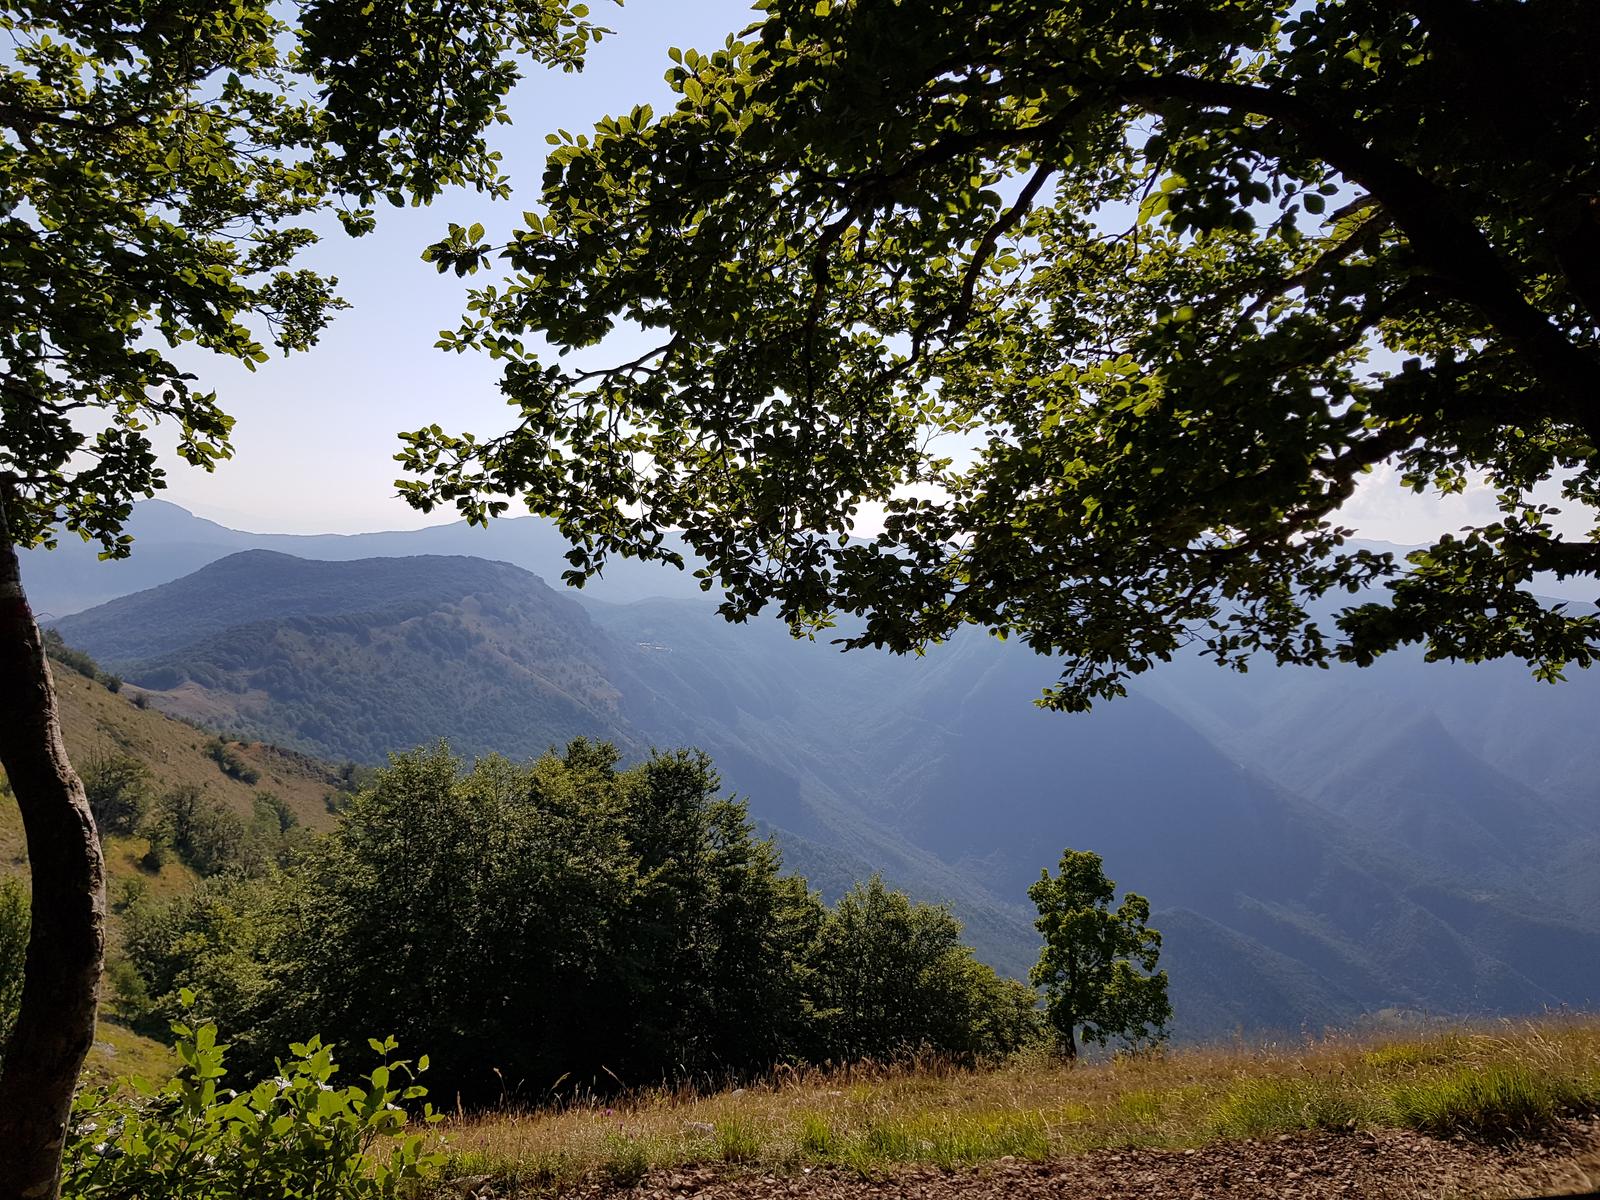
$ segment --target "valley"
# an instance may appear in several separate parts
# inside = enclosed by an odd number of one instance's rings
[[[1067,845],[1097,850],[1121,885],[1149,896],[1166,945],[1179,1037],[1198,1038],[1404,1021],[1422,1014],[1485,1015],[1584,1005],[1600,995],[1600,933],[1591,868],[1600,840],[1593,807],[1592,742],[1577,732],[1600,706],[1596,683],[1582,673],[1559,689],[1533,683],[1518,666],[1453,667],[1397,656],[1368,671],[1259,671],[1240,677],[1188,659],[1153,673],[1131,697],[1074,717],[1032,707],[1050,664],[973,632],[912,661],[794,641],[776,624],[726,625],[701,595],[634,596],[647,578],[681,581],[675,572],[628,563],[627,587],[559,588],[515,564],[424,552],[479,536],[458,527],[352,539],[254,538],[157,508],[143,520],[139,577],[99,563],[99,577],[139,582],[214,553],[199,569],[57,621],[61,635],[125,676],[154,706],[244,739],[270,741],[335,761],[382,762],[387,753],[444,738],[460,754],[529,758],[580,733],[612,740],[632,757],[653,747],[699,746],[783,850],[786,864],[833,897],[875,870],[920,899],[950,903],[984,960],[1020,976],[1037,954],[1026,887]],[[499,543],[558,577],[537,522],[500,521]],[[65,597],[77,575],[35,555],[24,564],[32,588]]]

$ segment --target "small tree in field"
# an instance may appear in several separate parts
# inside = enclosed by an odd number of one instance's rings
[[[1120,907],[1112,909],[1116,885],[1105,876],[1099,854],[1066,849],[1055,878],[1046,869],[1027,893],[1041,913],[1035,924],[1046,940],[1040,959],[1029,976],[1034,985],[1044,987],[1047,1019],[1068,1059],[1076,1057],[1078,1042],[1102,1044],[1114,1037],[1130,1043],[1165,1039],[1172,1012],[1167,993],[1167,974],[1155,971],[1161,945],[1160,932],[1148,928],[1149,902],[1141,896],[1127,892]]]

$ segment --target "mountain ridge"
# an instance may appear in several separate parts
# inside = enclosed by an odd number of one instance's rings
[[[916,662],[795,642],[775,622],[730,626],[701,604],[667,599],[580,605],[515,565],[441,556],[316,564],[253,551],[57,624],[62,633],[180,710],[203,700],[241,731],[366,761],[442,734],[467,753],[533,754],[575,732],[612,738],[633,754],[650,745],[700,745],[803,871],[834,887],[869,864],[923,899],[951,901],[987,961],[1020,975],[1038,945],[1022,891],[1066,844],[1101,851],[1113,876],[1188,927],[1211,949],[1209,965],[1188,954],[1189,979],[1173,976],[1193,1036],[1229,1032],[1246,1012],[1254,1029],[1390,1010],[1517,1011],[1600,996],[1593,965],[1567,969],[1529,961],[1523,948],[1563,946],[1585,964],[1600,963],[1600,934],[1514,889],[1474,895],[1476,880],[1454,859],[1420,857],[1396,839],[1273,777],[1250,738],[1226,746],[1159,691],[1143,689],[1084,718],[1042,712],[1030,704],[1048,662],[971,633]],[[1221,705],[1207,720],[1243,733],[1261,705]],[[1356,755],[1341,789],[1357,798],[1380,768]],[[1260,978],[1259,1003],[1222,990],[1228,975]],[[185,607],[209,613],[201,634],[181,643]],[[1447,760],[1468,752],[1441,724],[1435,747]],[[532,679],[582,683],[577,697],[530,685]],[[1530,788],[1528,802],[1554,813],[1558,805]]]

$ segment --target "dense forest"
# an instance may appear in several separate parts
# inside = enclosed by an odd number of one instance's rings
[[[126,961],[120,975],[133,1019],[159,1025],[180,1015],[186,988],[233,1043],[233,1061],[246,1071],[267,1072],[285,1045],[311,1031],[348,1048],[387,1034],[431,1056],[433,1089],[469,1105],[688,1079],[707,1081],[747,1075],[781,1063],[892,1059],[927,1051],[970,1061],[1008,1054],[1039,1030],[1033,991],[976,961],[946,908],[912,902],[874,877],[828,908],[801,878],[783,874],[774,845],[754,837],[743,803],[725,797],[708,757],[693,751],[662,753],[624,769],[614,746],[580,739],[525,766],[489,757],[468,768],[444,747],[397,756],[353,802],[337,829],[277,865],[258,854],[214,854],[208,862],[227,864],[190,893],[168,900],[137,899],[126,907]]]

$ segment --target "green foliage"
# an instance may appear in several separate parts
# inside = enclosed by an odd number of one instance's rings
[[[339,1086],[333,1048],[316,1038],[290,1046],[290,1059],[277,1063],[277,1073],[240,1092],[226,1087],[225,1049],[213,1024],[173,1024],[181,1070],[163,1085],[136,1080],[137,1096],[101,1092],[80,1097],[66,1153],[62,1195],[69,1200],[157,1195],[175,1200],[247,1200],[267,1196],[289,1200],[381,1200],[402,1195],[441,1161],[423,1150],[423,1135],[407,1131],[406,1103],[414,1106],[427,1092],[409,1080],[428,1065],[394,1059],[395,1039],[368,1043],[380,1061],[361,1081]],[[423,1122],[435,1121],[430,1107],[423,1108]]]
[[[833,1136],[824,1143],[828,1149],[814,1155],[818,1161],[834,1162],[854,1168],[863,1175],[872,1175],[883,1168],[902,1163],[929,1163],[950,1171],[1005,1157],[1042,1160],[1051,1155],[1050,1130],[1040,1114],[1031,1112],[991,1112],[987,1113],[926,1113],[908,1117],[886,1117],[849,1137]]]
[[[915,649],[976,624],[1066,660],[1048,704],[1081,709],[1192,644],[1219,663],[1357,661],[1418,641],[1433,658],[1522,657],[1549,679],[1600,649],[1600,617],[1535,599],[1536,574],[1600,575],[1600,546],[1552,527],[1548,493],[1591,522],[1600,498],[1600,211],[1595,208],[1600,10],[1586,0],[1470,5],[1114,0],[1035,4],[942,0],[881,4],[772,0],[755,26],[708,53],[672,51],[670,109],[625,108],[587,134],[554,133],[541,203],[498,251],[507,277],[471,295],[467,317],[439,345],[504,360],[503,388],[522,411],[508,436],[456,437],[433,425],[408,435],[406,495],[423,510],[445,503],[482,522],[518,498],[562,523],[577,579],[618,553],[682,561],[667,533],[680,530],[736,620],[772,605],[802,633],[854,614],[845,645]],[[1499,511],[1399,563],[1389,553],[1347,550],[1338,510],[1380,465],[1418,492],[1448,497],[1486,479]],[[658,331],[622,363],[572,356],[620,325]],[[474,270],[490,253],[482,238],[451,235],[427,251],[439,269]],[[865,505],[883,505],[886,529],[871,542],[848,538]],[[1318,611],[1385,580],[1389,595],[1343,608],[1332,631]]]
[[[206,754],[214,761],[225,776],[250,785],[256,784],[260,778],[259,772],[241,759],[228,742],[216,737],[206,745]]]
[[[169,846],[184,864],[204,878],[229,873],[256,877],[287,860],[294,845],[297,820],[280,799],[269,793],[257,793],[248,820],[237,813],[222,800],[193,785],[178,785],[165,792],[156,802],[139,830],[151,841],[150,868],[158,870]]]
[[[25,879],[10,877],[0,880],[0,1055],[1,1059],[20,1005],[30,921],[29,885]]]
[[[120,691],[122,682],[119,676],[102,671],[90,655],[67,645],[58,631],[53,628],[46,628],[42,635],[45,648],[50,659],[89,679],[96,681],[114,693]]]
[[[1339,1131],[1350,1130],[1374,1115],[1373,1101],[1324,1078],[1265,1077],[1243,1080],[1220,1101],[1213,1119],[1216,1131],[1225,1136],[1256,1138],[1301,1129]]]
[[[715,1123],[714,1137],[717,1157],[728,1163],[748,1163],[756,1161],[762,1148],[761,1131],[752,1121],[738,1117],[730,1117]]]
[[[1078,1040],[1101,1044],[1114,1037],[1133,1045],[1165,1038],[1172,1011],[1167,995],[1167,973],[1155,971],[1161,945],[1160,933],[1148,928],[1149,902],[1135,893],[1127,893],[1118,909],[1111,909],[1116,887],[1105,875],[1098,854],[1066,849],[1053,879],[1046,869],[1027,894],[1041,912],[1036,924],[1046,940],[1038,963],[1030,974],[1033,983],[1044,988],[1047,1019],[1065,1053],[1075,1055]]]
[[[1,71],[0,237],[12,289],[0,329],[0,471],[9,481],[3,501],[12,537],[24,546],[51,541],[60,527],[99,541],[110,556],[126,554],[129,502],[164,485],[148,429],[160,421],[174,426],[179,456],[204,470],[230,455],[231,418],[193,382],[192,348],[237,360],[251,369],[268,358],[267,341],[286,352],[307,349],[340,306],[334,279],[294,264],[320,238],[311,221],[326,213],[356,236],[373,228],[375,204],[425,203],[451,185],[508,195],[498,158],[484,143],[485,130],[506,118],[504,99],[528,61],[574,69],[596,30],[559,0],[490,0],[465,6],[429,0],[375,6],[362,0],[325,0],[288,12],[268,0],[145,7],[15,0],[0,11],[9,51]]]
[[[648,1174],[650,1163],[647,1149],[639,1140],[622,1134],[612,1133],[607,1136],[607,1153],[603,1168],[606,1181],[616,1188],[628,1189],[638,1186]]]
[[[153,779],[149,768],[134,755],[99,747],[87,755],[76,765],[100,835],[133,835],[144,822],[152,806]]]
[[[1389,1099],[1399,1124],[1440,1137],[1463,1135],[1489,1140],[1546,1135],[1570,1112],[1592,1108],[1600,1097],[1600,1088],[1516,1063],[1495,1063],[1484,1067],[1462,1068],[1445,1076],[1397,1086]]]
[[[791,1059],[893,1058],[923,1049],[968,1057],[1006,1052],[1032,1028],[1024,991],[973,961],[947,911],[909,902],[875,881],[827,912],[801,879],[783,876],[774,846],[753,837],[743,804],[724,797],[708,758],[696,752],[663,753],[623,770],[613,746],[579,740],[526,766],[485,758],[468,771],[446,749],[398,756],[355,801],[339,829],[262,878],[218,877],[174,902],[130,906],[125,950],[152,1000],[148,1016],[170,1011],[187,987],[228,1018],[238,1060],[264,1071],[272,1049],[295,1031],[313,1030],[342,1043],[376,1022],[431,1052],[447,1089],[472,1103],[686,1077],[722,1079]]]
[[[1037,1027],[1032,995],[976,961],[960,940],[961,925],[945,907],[914,903],[875,877],[844,895],[827,915],[808,959],[810,975],[809,1001],[815,1023],[812,1057],[817,1060],[899,1059],[923,1049],[974,1057],[1003,1055],[1017,1048]]]

